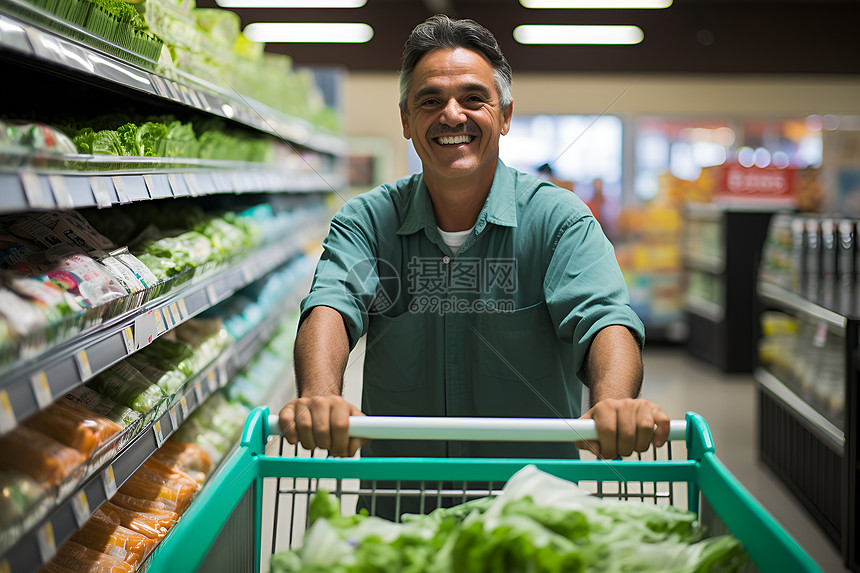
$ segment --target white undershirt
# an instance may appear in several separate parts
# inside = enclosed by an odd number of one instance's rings
[[[437,229],[442,239],[452,252],[452,255],[456,255],[460,248],[464,243],[474,228],[474,226],[468,230],[453,232],[448,232],[441,230],[437,225]]]

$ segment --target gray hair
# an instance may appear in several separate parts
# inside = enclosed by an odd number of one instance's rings
[[[494,83],[500,99],[501,110],[505,112],[512,102],[511,86],[512,82],[512,69],[504,57],[495,38],[491,32],[473,20],[467,19],[453,20],[443,14],[437,14],[415,27],[405,43],[400,72],[400,97],[399,106],[404,113],[409,113],[407,99],[412,84],[414,69],[423,56],[436,49],[447,49],[464,48],[475,52],[486,58],[494,69]]]

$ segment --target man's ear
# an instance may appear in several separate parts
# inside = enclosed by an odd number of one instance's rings
[[[411,139],[411,133],[409,125],[409,116],[401,108],[400,114],[404,138],[408,140]]]
[[[501,130],[501,135],[505,135],[509,132],[510,126],[513,110],[513,100],[511,102],[503,114]]]

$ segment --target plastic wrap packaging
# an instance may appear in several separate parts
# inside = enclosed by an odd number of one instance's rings
[[[134,425],[142,418],[141,413],[133,410],[125,405],[119,404],[110,399],[103,396],[91,388],[84,386],[80,386],[68,392],[64,397],[66,401],[83,406],[89,410],[110,420],[123,428]]]
[[[122,426],[77,404],[64,400],[52,404],[25,420],[24,425],[79,451],[87,457],[100,446],[106,443],[115,435],[122,431]]]
[[[155,547],[156,542],[148,537],[123,526],[97,516],[92,516],[69,540],[73,542],[120,559],[135,568],[145,560]]]
[[[177,512],[181,515],[187,509],[200,486],[194,479],[180,471],[174,469],[159,461],[150,458],[128,479],[117,492],[143,500],[157,501],[161,504],[160,509]],[[117,503],[126,507],[123,503]]]
[[[48,318],[42,308],[30,299],[21,296],[7,288],[0,286],[0,314],[8,326],[10,334],[16,337],[22,337],[49,323]]]
[[[178,514],[172,511],[151,509],[147,511],[137,511],[116,505],[110,502],[106,502],[95,512],[94,516],[119,525],[146,536],[152,540],[159,541],[167,534],[179,518]]]
[[[59,547],[57,552],[51,561],[41,570],[46,573],[61,573],[76,572],[99,573],[134,573],[134,567],[121,559],[89,548],[72,541],[68,541]]]
[[[160,367],[166,370],[176,369],[188,376],[193,375],[196,371],[193,362],[193,349],[188,345],[180,341],[172,340],[166,335],[145,347],[137,354],[147,359],[149,363]]]
[[[212,469],[212,458],[201,447],[195,444],[180,442],[169,438],[155,453],[153,457],[168,466],[180,470],[191,477],[200,484],[204,483],[209,473]]]
[[[86,302],[87,306],[94,307],[104,305],[127,295],[126,289],[116,280],[108,269],[90,257],[82,253],[75,248],[67,245],[59,245],[46,251],[45,256],[50,266],[45,272],[46,276],[72,294],[80,297]]]
[[[17,520],[26,516],[29,511],[39,500],[43,494],[41,486],[31,477],[19,471],[13,470],[2,470],[0,474],[0,528],[5,528]]]
[[[139,371],[125,362],[120,362],[99,375],[87,383],[87,386],[113,400],[143,414],[150,412],[158,405],[165,395],[163,391],[153,383],[142,376]]]
[[[16,470],[31,476],[36,482],[50,486],[57,486],[80,466],[86,458],[80,452],[40,433],[23,426],[18,426],[0,438],[0,449],[3,453],[0,463],[0,469]]]
[[[188,377],[182,372],[175,368],[166,368],[163,364],[155,363],[150,358],[137,353],[126,359],[127,363],[140,372],[142,376],[160,388],[168,396],[176,393],[186,381]]]

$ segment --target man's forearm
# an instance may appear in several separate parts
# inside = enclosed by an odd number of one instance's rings
[[[294,359],[298,397],[328,395],[342,395],[343,379],[350,351],[348,334],[341,314],[330,307],[319,306],[314,308],[302,324],[297,335],[294,351]]]
[[[634,337],[625,326],[613,325],[603,329],[595,335],[585,360],[583,382],[589,387],[591,406],[604,399],[635,398],[639,396],[643,377],[643,369],[640,349]]]

